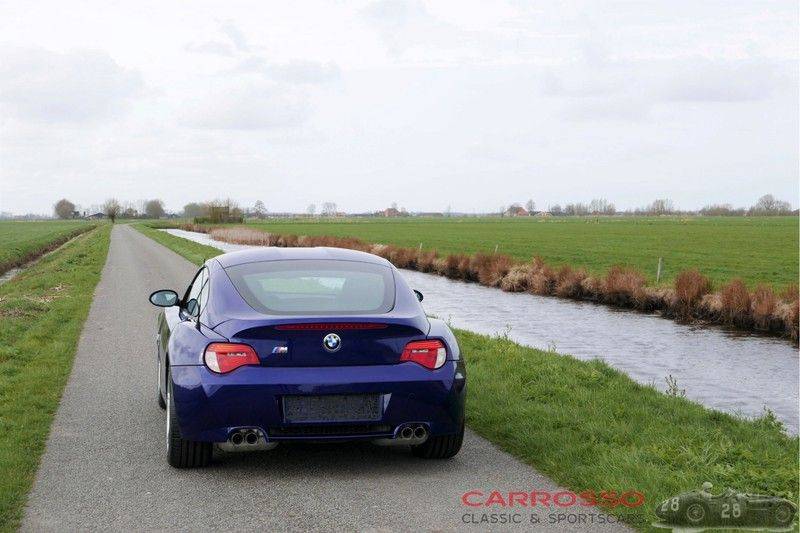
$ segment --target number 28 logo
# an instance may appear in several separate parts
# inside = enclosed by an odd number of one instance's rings
[[[732,517],[735,518],[739,518],[741,515],[741,505],[737,502],[732,504],[726,503],[722,504],[720,514],[721,518],[728,519]]]

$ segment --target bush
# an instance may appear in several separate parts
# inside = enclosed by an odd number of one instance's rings
[[[772,324],[777,303],[777,299],[772,289],[768,286],[761,284],[757,286],[752,296],[752,316],[755,329],[768,330],[772,329]]]
[[[711,288],[711,284],[708,278],[695,269],[681,271],[675,279],[675,290],[677,313],[679,317],[686,318],[690,317],[694,310],[705,294],[709,293]]]
[[[470,270],[472,277],[476,278],[479,283],[486,286],[495,287],[499,286],[502,280],[508,273],[513,263],[510,257],[503,255],[488,255],[479,253],[474,255],[470,265]]]
[[[564,298],[581,298],[583,291],[582,283],[586,277],[586,273],[584,269],[574,270],[568,266],[563,266],[558,272],[556,276],[554,293],[558,296]]]
[[[731,325],[735,325],[741,327],[748,327],[752,324],[751,309],[751,300],[750,295],[743,281],[737,278],[725,285],[722,289],[720,294],[722,311],[721,312],[723,321]]]
[[[603,299],[606,303],[628,307],[644,307],[646,300],[646,294],[644,290],[645,282],[645,277],[639,272],[629,267],[617,266],[613,266],[606,275],[603,285],[604,292]]]

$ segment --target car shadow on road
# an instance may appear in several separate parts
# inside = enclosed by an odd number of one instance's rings
[[[251,473],[261,469],[283,476],[293,476],[306,477],[311,471],[316,475],[330,477],[351,477],[354,473],[367,476],[374,474],[384,475],[391,472],[397,474],[416,474],[420,472],[434,473],[440,469],[451,470],[462,462],[461,455],[449,460],[428,460],[415,457],[408,447],[380,446],[367,442],[344,442],[340,443],[282,443],[273,450],[258,452],[235,452],[227,453],[216,450],[211,468],[230,473],[240,470]]]

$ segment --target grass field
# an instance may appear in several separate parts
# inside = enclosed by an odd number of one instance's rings
[[[86,221],[70,220],[49,220],[47,221],[0,221],[0,274],[14,267],[29,261],[42,253],[64,242],[73,236],[89,229],[95,225]]]
[[[77,238],[0,287],[0,531],[13,531],[18,524],[27,493],[33,481],[63,389],[70,372],[79,336],[107,255],[111,225],[104,225]]]
[[[637,383],[600,361],[583,362],[570,357],[524,347],[502,338],[491,338],[464,331],[455,331],[461,348],[467,356],[468,386],[467,422],[470,428],[573,491],[636,490],[646,495],[646,505],[634,509],[618,508],[610,511],[624,516],[632,525],[643,526],[655,521],[654,504],[676,494],[699,487],[705,481],[743,491],[780,495],[797,502],[798,492],[798,439],[785,436],[770,415],[755,421],[739,419]]]
[[[706,408],[682,398],[666,395],[651,387],[641,385],[600,361],[584,362],[571,357],[524,347],[503,338],[492,338],[459,330],[455,333],[466,357],[469,378],[467,425],[513,455],[575,491],[637,490],[646,496],[646,505],[632,509],[618,507],[608,511],[643,529],[656,519],[652,511],[656,502],[709,481],[721,487],[780,495],[795,501],[798,495],[798,438],[785,436],[779,423],[768,415],[758,420],[744,420]],[[205,257],[209,257],[209,247],[139,226],[145,234],[158,237],[158,241],[198,264]],[[489,490],[523,490],[528,487],[483,487]]]
[[[659,256],[664,258],[663,283],[671,283],[678,271],[694,267],[710,278],[715,286],[739,276],[750,286],[763,282],[778,287],[798,281],[798,217],[645,217],[535,218],[469,218],[323,219],[316,221],[250,221],[248,225],[277,233],[309,235],[352,236],[368,241],[411,247],[422,245],[424,249],[434,249],[442,253],[468,253],[498,251],[520,260],[528,260],[539,254],[548,264],[584,267],[592,274],[603,274],[614,264],[623,264],[637,268],[654,283]]]

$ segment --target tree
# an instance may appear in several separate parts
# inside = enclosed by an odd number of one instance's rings
[[[616,209],[613,203],[608,202],[605,198],[598,198],[591,201],[589,207],[589,212],[593,214],[612,215],[616,213]]]
[[[252,210],[253,216],[259,219],[263,219],[266,215],[267,211],[266,207],[263,201],[257,200],[254,205]]]
[[[775,199],[773,195],[768,194],[759,198],[755,205],[749,210],[750,214],[759,215],[783,215],[791,213],[791,205],[787,202]]]
[[[336,214],[337,210],[337,204],[333,202],[324,202],[322,205],[322,216],[332,216]]]
[[[526,202],[525,206],[526,210],[532,215],[535,210],[535,206],[536,206],[535,202],[531,199],[530,199]]]
[[[671,199],[663,198],[665,199],[657,199],[652,202],[646,209],[646,213],[653,215],[664,215],[672,213],[674,209],[673,203]]]
[[[564,214],[568,216],[584,216],[589,214],[589,208],[586,204],[580,203],[574,204],[567,204],[564,208]]]
[[[121,211],[120,203],[116,199],[112,198],[105,201],[103,207],[103,211],[113,224]]]
[[[312,203],[311,205],[310,203],[306,210],[308,215],[313,217],[315,215],[316,211],[316,205]]]
[[[556,204],[548,209],[552,215],[561,215],[563,214],[561,206],[559,204]]]
[[[152,199],[145,202],[144,211],[148,218],[158,219],[165,215],[164,203],[159,199]]]
[[[208,203],[208,221],[212,223],[240,223],[244,222],[243,213],[236,202],[229,198],[224,200],[220,199],[216,199]]]
[[[64,219],[72,218],[74,214],[75,208],[75,204],[66,199],[60,199],[54,206],[54,211],[55,215],[59,218]]]
[[[191,202],[193,203],[186,204],[183,209],[183,216],[187,218],[191,218],[202,217],[208,216],[209,209],[207,204],[201,203]]]

